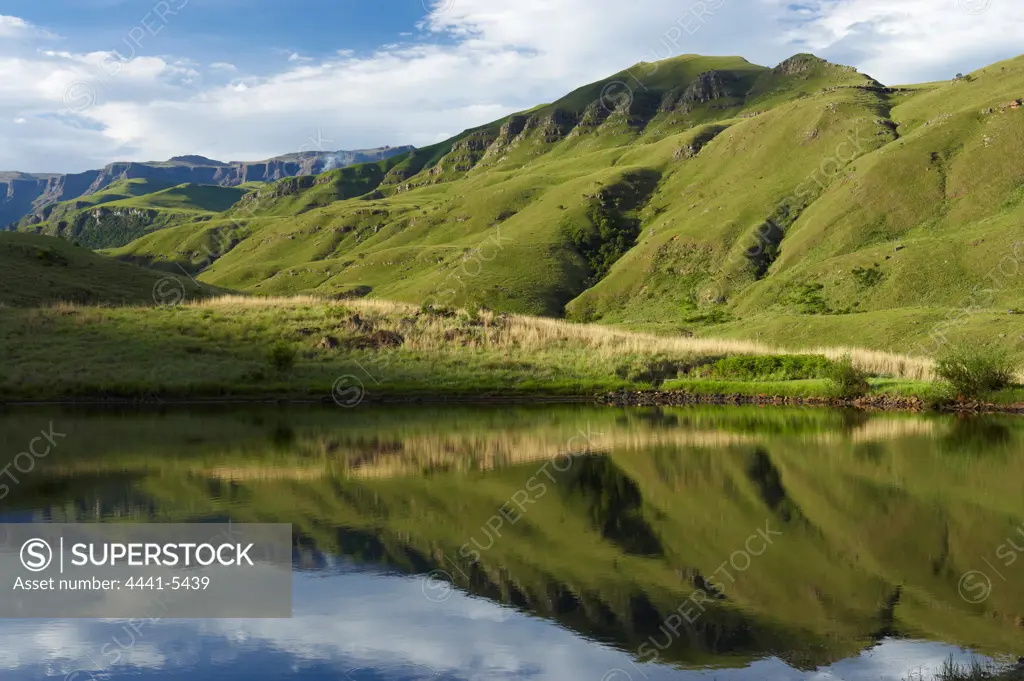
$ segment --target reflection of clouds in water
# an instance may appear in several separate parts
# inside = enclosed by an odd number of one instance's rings
[[[521,616],[490,602],[457,594],[443,603],[432,602],[423,596],[419,579],[395,578],[384,579],[366,574],[349,574],[330,579],[300,579],[295,586],[296,619],[204,623],[209,632],[229,636],[240,627],[265,645],[305,660],[335,659],[341,654],[353,667],[383,666],[414,663],[449,672],[449,676],[488,679],[522,678],[555,679],[598,679],[619,654],[582,641],[557,626]]]
[[[853,681],[868,681],[869,679],[896,680],[907,678],[913,670],[915,679],[919,670],[923,679],[930,679],[951,654],[958,663],[966,663],[975,656],[960,649],[943,644],[931,642],[896,640],[887,640],[882,644],[864,652],[858,657],[841,661],[831,666],[828,673],[811,676],[810,679],[839,679]]]
[[[64,676],[78,670],[96,670],[104,668],[102,646],[117,640],[127,643],[131,640],[123,631],[124,623],[104,620],[53,621],[33,620],[29,621],[5,620],[0,623],[0,678],[36,678],[19,671],[43,668],[50,675]],[[122,663],[136,670],[166,668],[172,661],[161,649],[167,649],[166,631],[148,641],[139,639],[127,651],[112,645],[122,657]],[[88,673],[77,678],[89,679]],[[194,639],[194,632],[179,632],[179,634],[192,634]]]
[[[38,622],[25,623],[9,620],[0,622],[0,670],[11,670],[57,660],[63,657],[82,657],[92,645],[79,623],[71,622],[44,623]]]
[[[623,669],[636,681],[644,680],[627,655],[581,639],[560,627],[460,593],[440,604],[424,599],[418,579],[378,576],[357,572],[330,576],[302,574],[295,579],[295,618],[291,620],[246,620],[170,621],[144,626],[134,648],[124,653],[121,667],[110,667],[100,650],[117,636],[126,641],[120,621],[0,621],[0,679],[33,679],[64,675],[76,669],[104,669],[115,680],[119,670],[146,678],[160,667],[160,678],[221,679],[225,666],[246,679],[345,677],[346,672],[375,670],[378,679],[409,681],[431,678],[425,668],[441,671],[444,679],[533,679],[549,681],[599,681],[610,669]],[[739,670],[682,671],[646,665],[642,669],[650,681],[713,679],[720,681],[899,681],[912,669],[934,670],[950,652],[968,657],[942,644],[888,641],[861,655],[817,672],[797,672],[778,660],[765,660]],[[99,666],[90,666],[90,656]]]

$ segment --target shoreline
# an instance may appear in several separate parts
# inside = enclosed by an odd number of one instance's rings
[[[273,405],[327,406],[349,411],[365,406],[382,405],[439,404],[495,405],[586,404],[621,408],[632,407],[730,406],[793,407],[847,409],[874,412],[948,413],[953,414],[1024,414],[1024,403],[1000,404],[976,400],[958,401],[937,404],[915,396],[903,397],[881,394],[850,399],[820,396],[752,395],[740,393],[699,393],[682,390],[623,390],[591,394],[499,393],[367,393],[356,403],[343,405],[330,396],[273,395],[222,397],[153,397],[143,398],[111,397],[94,397],[0,400],[0,409],[27,407],[159,408],[164,407]]]
[[[621,391],[598,397],[599,403],[615,406],[686,406],[690,405],[807,407],[843,409],[856,409],[861,411],[976,414],[1024,414],[1024,403],[1002,404],[974,400],[966,401],[956,401],[940,404],[930,403],[917,396],[899,397],[888,395],[878,395],[853,398],[771,396],[763,395],[694,393],[685,391]]]

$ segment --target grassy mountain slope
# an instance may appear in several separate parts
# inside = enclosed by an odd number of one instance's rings
[[[47,207],[44,222],[34,216],[24,217],[18,225],[19,231],[67,238],[81,245],[95,249],[115,247],[126,244],[150,232],[185,223],[205,220],[210,216],[226,211],[248,192],[250,188],[189,184],[174,185],[146,179],[120,180],[98,192]]]
[[[844,302],[856,298],[866,310],[918,305],[956,305],[1024,236],[1024,119],[1019,110],[982,112],[1007,100],[990,81],[998,80],[1005,85],[1006,73],[998,69],[999,76],[979,74],[972,83],[955,83],[893,107],[891,116],[898,125],[899,140],[852,164],[847,175],[816,202],[788,233],[783,251],[768,277],[782,280],[773,287],[767,283],[752,295],[748,307],[764,304],[764,299],[780,296],[779,287],[812,278],[837,287],[836,297]],[[856,266],[869,267],[880,262],[878,284],[864,287],[848,272]],[[992,303],[1003,308],[1019,301],[1009,286]],[[1024,60],[1017,61],[1014,72],[1016,91],[1024,93]],[[918,124],[925,102],[943,102],[942,108],[928,108],[930,119]],[[830,271],[843,270],[843,277],[829,277]]]
[[[218,213],[228,210],[251,190],[246,187],[224,187],[213,185],[201,185],[186,183],[158,191],[115,202],[111,205],[147,209],[162,209],[180,212],[207,213]]]
[[[973,311],[965,327],[1016,342],[1024,327],[1005,312],[1024,305],[1020,289],[1005,278],[980,300],[970,300],[1020,238],[1024,180],[1024,109],[1006,106],[1024,94],[1024,58],[994,65],[955,82],[891,89],[852,69],[800,54],[769,70],[736,57],[687,56],[639,65],[547,104],[463,133],[449,141],[376,163],[268,185],[207,223],[182,225],[147,236],[114,252],[119,257],[149,263],[180,264],[217,286],[264,293],[358,294],[409,301],[474,306],[693,333],[750,336],[760,333],[776,343],[804,342],[803,335],[818,334],[817,342],[848,342],[848,330],[870,325],[865,342],[895,350],[925,342],[937,323],[967,307]]]
[[[48,219],[59,219],[72,212],[97,206],[101,204],[128,199],[148,194],[168,188],[173,185],[159,181],[139,178],[135,179],[120,180],[99,191],[70,200],[57,203],[44,209],[42,214]],[[20,222],[19,226],[32,224],[29,217]]]
[[[0,232],[0,305],[15,306],[39,305],[57,301],[97,304],[153,305],[155,296],[178,296],[182,299],[200,297],[212,289],[198,285],[184,275],[166,275],[96,254],[62,239],[26,234]]]

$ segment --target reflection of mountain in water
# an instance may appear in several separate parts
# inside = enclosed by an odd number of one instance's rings
[[[662,556],[662,548],[659,540],[643,517],[643,500],[638,485],[619,470],[610,458],[602,456],[579,456],[572,463],[562,483],[566,495],[576,494],[581,497],[595,528],[599,530],[601,536],[619,546],[624,552],[637,555]]]
[[[998,418],[968,426],[953,420],[736,409],[623,410],[549,407],[536,411],[525,409],[369,410],[343,416],[317,410],[104,417],[62,415],[68,445],[4,501],[5,509],[39,509],[53,520],[120,517],[162,521],[230,518],[238,522],[294,522],[301,569],[319,569],[339,554],[366,565],[409,574],[446,573],[462,589],[542,616],[629,651],[657,650],[661,662],[731,665],[773,653],[804,669],[849,656],[887,635],[933,638],[1001,653],[1017,652],[1018,615],[1024,614],[1024,589],[1008,579],[983,604],[967,604],[956,591],[961,574],[984,566],[1024,512],[1017,472],[1024,461],[1021,425]],[[14,446],[35,423],[15,416],[0,419],[0,444]],[[679,614],[698,612],[686,599],[712,581],[723,588],[691,623]],[[516,521],[486,524],[524,490],[535,480]],[[949,455],[984,440],[988,456]],[[492,538],[475,562],[466,545],[485,536]],[[544,468],[545,461],[568,452],[572,465]],[[773,541],[758,555],[766,529]]]

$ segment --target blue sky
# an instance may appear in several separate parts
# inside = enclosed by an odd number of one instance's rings
[[[386,44],[423,38],[414,27],[425,15],[424,0],[209,0],[167,0],[171,11],[183,4],[174,16],[165,12],[167,29],[139,40],[141,52],[149,45],[161,53],[175,54],[206,62],[240,62],[254,72],[269,72],[281,66],[289,51],[312,57],[328,55],[342,48],[365,52]],[[79,52],[116,49],[124,53],[131,49],[124,42],[129,31],[150,14],[149,25],[155,28],[162,23],[153,11],[158,3],[152,0],[4,0],[2,13],[19,17],[60,35],[62,48]]]
[[[193,152],[225,160],[258,160],[319,145],[331,150],[406,144],[426,145],[507,114],[535,106],[636,63],[687,53],[742,55],[754,63],[772,65],[805,50],[857,68],[889,84],[941,79],[1019,54],[1024,33],[1024,2],[1013,0],[759,0],[253,0],[3,0],[0,17],[0,169],[33,172],[78,172],[117,160],[156,160]]]

